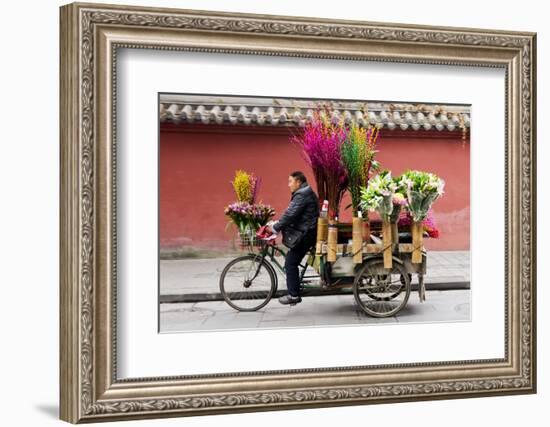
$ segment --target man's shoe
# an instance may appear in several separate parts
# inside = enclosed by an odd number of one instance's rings
[[[295,297],[288,294],[283,296],[278,299],[281,304],[287,304],[294,305],[301,302],[302,300],[300,296],[297,296]]]

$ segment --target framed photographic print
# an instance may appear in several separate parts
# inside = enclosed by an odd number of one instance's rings
[[[536,392],[536,101],[536,37],[534,33],[128,6],[74,3],[60,7],[60,146],[61,164],[60,271],[60,418],[72,423],[486,396]]]

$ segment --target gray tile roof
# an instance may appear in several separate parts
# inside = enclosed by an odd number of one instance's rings
[[[304,126],[306,122],[311,120],[317,104],[324,101],[282,98],[263,98],[228,96],[194,95],[174,95],[162,94],[160,100],[160,121],[178,123],[234,124],[274,126]],[[343,117],[348,124],[354,121],[365,127],[368,123],[382,128],[408,130],[445,130],[452,131],[470,127],[470,107],[466,105],[397,103],[379,102],[333,101],[333,120],[337,121]]]

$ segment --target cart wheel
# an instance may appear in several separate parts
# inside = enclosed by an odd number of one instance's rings
[[[391,270],[384,268],[384,263],[382,258],[374,258],[367,261],[355,277],[353,289],[355,300],[364,312],[374,317],[389,317],[394,315],[406,305],[410,294],[410,278],[404,267],[398,263],[394,263]]]
[[[230,261],[222,271],[219,284],[221,293],[225,301],[233,308],[239,311],[255,311],[265,306],[276,292],[277,284],[274,271],[271,266],[259,256],[251,255],[246,255]]]

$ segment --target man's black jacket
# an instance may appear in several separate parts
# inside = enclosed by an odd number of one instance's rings
[[[277,232],[283,230],[290,225],[301,230],[305,231],[316,228],[319,215],[319,201],[318,197],[309,184],[303,182],[300,187],[292,193],[290,204],[277,223],[272,226],[273,230]]]

